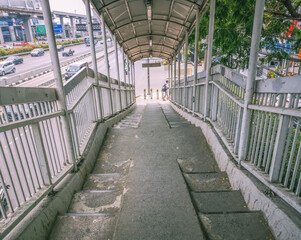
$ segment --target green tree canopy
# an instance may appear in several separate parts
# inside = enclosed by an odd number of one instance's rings
[[[240,67],[245,69],[248,65],[251,42],[253,21],[255,5],[255,0],[216,0],[216,6],[214,36],[214,50],[213,55],[221,57],[221,62],[226,65],[232,68]],[[292,20],[301,20],[301,15],[298,10],[301,4],[301,0],[266,0],[266,4],[262,34],[262,47],[268,50],[267,59],[277,58],[279,60],[290,58],[285,49],[279,47],[279,43],[290,43],[293,51],[299,52],[301,44],[301,30],[295,27],[290,36],[287,35],[292,24]],[[208,34],[209,18],[209,12],[208,10],[200,20],[200,39],[205,39]],[[205,46],[206,45],[200,44],[200,56],[202,59]],[[194,44],[194,32],[190,37],[190,43]]]

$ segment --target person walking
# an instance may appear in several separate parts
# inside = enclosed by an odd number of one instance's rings
[[[168,85],[168,81],[165,81],[167,82],[163,85],[162,90],[162,98],[164,102],[167,97],[167,101],[169,99],[168,90],[169,89]]]

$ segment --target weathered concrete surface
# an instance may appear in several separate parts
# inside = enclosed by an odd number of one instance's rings
[[[231,160],[223,146],[222,146],[218,137],[217,137],[209,124],[203,122],[200,118],[194,117],[189,113],[183,111],[173,104],[171,104],[174,110],[186,119],[197,126],[201,129],[209,145],[210,145],[215,158],[221,171],[226,171],[233,189],[236,190],[241,190],[243,196],[250,210],[258,210],[263,212],[265,217],[267,220],[270,227],[273,232],[276,239],[286,240],[290,239],[293,240],[300,239],[301,233],[301,218],[296,215],[296,212],[291,212],[291,210],[276,197],[270,198],[263,192],[256,182],[252,181],[249,175],[246,171],[240,170]]]
[[[74,192],[80,190],[88,173],[90,173],[95,163],[108,127],[111,127],[122,119],[134,109],[135,105],[132,106],[132,107],[103,123],[100,123],[95,130],[93,135],[90,140],[87,150],[85,153],[85,160],[80,167],[78,172],[71,174],[55,189],[58,193],[53,197],[47,197],[36,207],[32,213],[22,220],[22,221],[5,239],[35,240],[47,239],[57,216],[66,212],[72,199]]]
[[[203,152],[202,155],[197,158],[183,159],[178,159],[178,162],[180,166],[182,171],[185,173],[201,173],[205,172],[205,168],[207,172],[215,172],[219,171],[217,164],[215,162],[211,163],[208,164],[208,160],[207,162],[206,160],[214,158],[210,150],[205,152]],[[202,159],[207,159],[204,161],[202,161]]]
[[[51,240],[108,240],[113,238],[114,230],[115,225],[117,220],[115,216],[104,216],[100,215],[88,216],[73,215],[75,216],[68,215],[63,216],[59,216],[56,221],[57,222],[51,234],[48,239]],[[72,233],[69,233],[70,229],[74,229]]]
[[[135,149],[132,153],[130,157],[133,163],[130,169],[125,193],[115,234],[114,240],[154,240],[178,240],[204,239],[203,235],[184,180],[178,165],[177,160],[184,152],[185,147],[191,144],[187,138],[185,143],[185,131],[190,127],[192,132],[191,124],[188,128],[170,128],[168,123],[159,104],[155,102],[149,101],[145,109],[139,128],[129,130],[127,134],[129,141],[136,141]]]
[[[199,212],[206,213],[214,213],[235,212],[244,212],[248,211],[248,209],[247,205],[244,200],[240,191],[220,191],[216,192],[200,192],[198,193],[194,192],[192,193],[192,197]]]
[[[219,172],[221,173],[212,173],[192,174],[184,174],[184,176],[191,190],[196,192],[201,191],[224,191],[231,190],[232,188],[228,179],[227,173],[223,172]]]
[[[210,240],[270,240],[275,239],[269,230],[266,222],[261,213],[257,212],[249,212],[247,213],[242,213],[208,214],[199,214],[200,218],[206,229]]]
[[[127,176],[122,174],[116,173],[112,173],[114,174],[91,174],[87,177],[83,186],[83,190],[115,190],[119,191],[123,190],[125,186],[126,177]]]
[[[94,173],[88,175],[82,190],[75,193],[67,213],[59,216],[55,224],[51,233],[52,239],[60,238],[61,239],[77,239],[82,238],[87,239],[97,237],[98,234],[109,233],[106,235],[100,235],[99,239],[112,239],[118,216],[124,193],[127,176],[131,162],[130,156],[132,151],[131,149],[135,149],[135,141],[128,142],[125,137],[127,134],[125,129],[118,128],[114,127],[109,129],[108,133],[99,153],[94,167],[92,171]],[[133,127],[124,124],[125,121],[143,110],[143,106],[139,104],[135,110],[121,122],[122,126]],[[85,224],[79,228],[84,232],[78,235],[78,226],[73,223],[81,223],[83,218],[85,222],[92,223],[95,221],[100,225],[95,224],[91,227]],[[104,216],[114,216],[114,221],[110,218],[101,218]],[[122,147],[127,143],[127,148]],[[88,234],[84,233],[88,228]],[[118,122],[117,127],[121,124]],[[104,227],[109,228],[103,230]]]
[[[114,213],[118,212],[121,204],[122,191],[112,191],[108,190],[110,191],[82,191],[75,194],[74,195],[72,201],[68,210],[69,213],[110,213],[114,214]]]

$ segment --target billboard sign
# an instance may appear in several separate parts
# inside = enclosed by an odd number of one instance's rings
[[[58,24],[57,25],[53,25],[54,31],[54,33],[62,33],[63,32],[62,25]]]
[[[76,31],[87,31],[87,24],[76,24]],[[100,31],[101,29],[101,27],[99,23],[93,23],[92,26],[93,30],[96,31]]]
[[[142,64],[143,69],[144,68],[149,67],[160,67],[161,65],[161,63],[144,63],[146,64]]]
[[[76,24],[76,31],[87,31],[87,29],[86,24]]]
[[[36,32],[39,34],[46,34],[46,30],[45,25],[36,25]]]

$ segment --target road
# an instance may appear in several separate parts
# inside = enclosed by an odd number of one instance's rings
[[[53,72],[49,72],[20,84],[16,85],[19,87],[55,87],[54,77]],[[109,51],[110,75],[111,77],[116,79],[117,77],[117,70],[116,65],[115,54],[113,49],[112,47],[107,51]],[[96,55],[97,58],[100,58],[97,63],[98,67],[98,72],[103,73],[101,74],[107,75],[106,72],[106,64],[104,64],[104,60],[102,48],[102,47],[97,46],[96,50],[100,50]],[[84,61],[91,62],[92,58],[89,56],[79,61],[83,62]],[[119,50],[119,66],[123,66],[122,61],[122,56]],[[67,67],[66,66],[61,68],[62,75],[64,76]],[[90,50],[91,49],[85,46],[84,51],[82,51],[82,54],[86,54],[88,49]],[[123,81],[123,73],[121,68],[120,71],[121,81]],[[89,67],[92,68],[92,64],[90,64]],[[48,57],[49,59],[49,54]],[[39,57],[42,58],[44,57]],[[60,60],[62,59],[61,57]],[[28,69],[31,70],[33,69]]]
[[[15,66],[16,68],[16,73],[6,75],[7,78],[9,78],[31,70],[33,70],[33,68],[40,68],[48,65],[51,64],[50,53],[49,51],[46,51],[44,56],[38,57],[32,57],[29,55],[24,56],[23,59],[23,64],[19,64]],[[64,48],[66,49],[70,49],[75,50],[74,55],[75,56],[79,56],[84,54],[90,51],[90,47],[86,47],[85,44],[81,44],[83,45],[78,45]],[[66,57],[62,57],[62,52],[58,52],[60,60],[62,60],[66,59]],[[98,44],[97,44],[96,48],[97,50],[102,48],[102,46]]]

